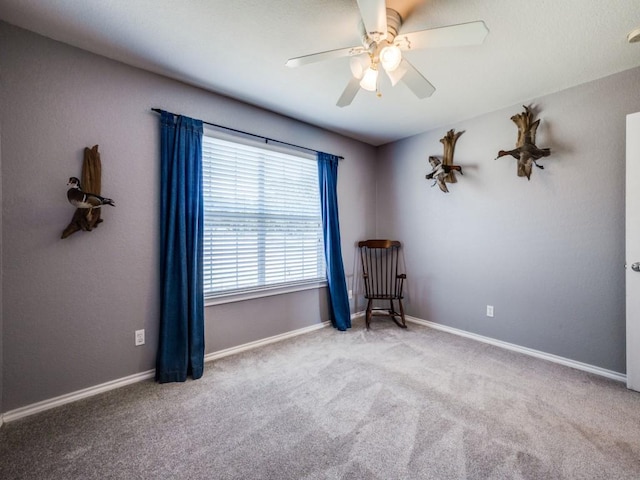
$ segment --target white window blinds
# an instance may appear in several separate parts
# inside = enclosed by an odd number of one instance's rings
[[[204,234],[204,296],[212,297],[301,283],[325,281],[325,270],[317,166],[316,159],[206,136],[203,139],[203,188],[205,229]]]

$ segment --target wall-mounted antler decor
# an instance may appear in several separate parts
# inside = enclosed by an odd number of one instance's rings
[[[426,179],[434,179],[436,180],[432,186],[438,185],[441,191],[447,193],[449,192],[446,183],[457,183],[455,171],[462,173],[461,166],[453,164],[453,159],[456,141],[465,131],[454,133],[453,129],[448,131],[446,135],[440,141],[444,146],[444,152],[442,161],[434,156],[429,156],[429,162],[432,167],[432,171],[426,175]]]
[[[91,148],[85,148],[82,170],[82,181],[75,177],[70,178],[68,184],[70,187],[67,193],[67,198],[71,204],[77,207],[71,221],[62,234],[61,238],[63,239],[80,230],[90,231],[103,221],[100,217],[100,207],[107,205],[115,206],[113,200],[100,196],[101,186],[101,164],[100,155],[98,151],[98,144]]]
[[[518,127],[518,137],[515,149],[507,151],[500,150],[496,158],[509,155],[517,159],[517,175],[521,177],[526,177],[529,181],[530,179],[533,164],[540,169],[545,168],[535,162],[541,158],[549,156],[551,152],[549,148],[538,148],[535,144],[535,138],[540,119],[533,121],[533,114],[528,106],[523,106],[525,111],[517,115],[512,116],[511,119]]]

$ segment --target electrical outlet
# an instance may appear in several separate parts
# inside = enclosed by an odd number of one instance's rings
[[[487,305],[486,308],[486,316],[489,317],[494,317],[494,307],[491,305]]]
[[[140,330],[136,330],[135,333],[135,346],[145,345],[145,331],[146,330],[142,329]]]
[[[352,290],[348,290],[348,299],[353,299],[353,292]]]

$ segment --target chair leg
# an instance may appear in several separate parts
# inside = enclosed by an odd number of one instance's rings
[[[403,307],[401,299],[397,298],[400,309],[400,313],[395,311],[394,306],[393,299],[390,299],[390,307],[389,314],[394,323],[401,328],[407,328],[406,326]],[[401,322],[395,317],[400,315]]]
[[[399,298],[398,301],[399,304],[400,314],[402,322],[402,328],[407,328],[405,320],[404,308],[403,307],[402,299]]]
[[[368,301],[366,309],[366,317],[365,315],[366,323],[366,329],[368,330],[370,326],[370,324],[372,313],[372,299],[368,299]]]

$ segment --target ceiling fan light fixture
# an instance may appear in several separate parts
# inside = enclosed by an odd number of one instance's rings
[[[398,46],[394,45],[388,45],[381,49],[379,57],[380,58],[380,62],[385,70],[386,72],[391,72],[397,69],[400,64],[402,60],[402,55],[401,50]]]
[[[395,86],[403,77],[407,72],[407,69],[405,65],[401,62],[401,63],[397,68],[392,71],[387,71],[385,70],[391,82],[392,86]]]
[[[351,57],[350,64],[350,69],[353,76],[354,77],[360,80],[364,75],[364,74],[369,62],[361,57]]]
[[[375,65],[370,65],[366,70],[360,82],[360,86],[364,89],[368,91],[376,91],[377,87],[378,71]]]

